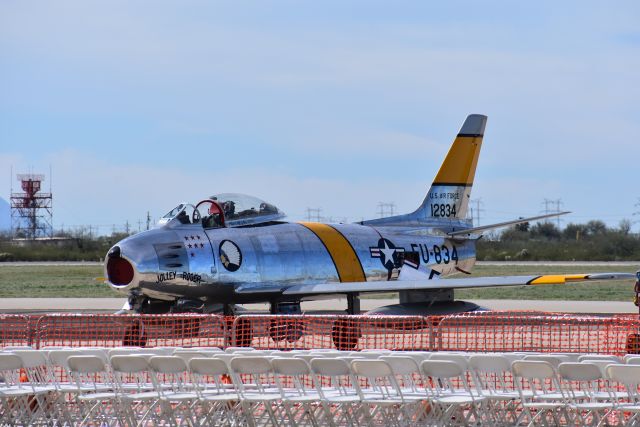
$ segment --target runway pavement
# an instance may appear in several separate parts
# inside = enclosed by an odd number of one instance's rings
[[[564,301],[542,300],[472,300],[470,301],[490,310],[507,310],[524,311],[528,310],[553,312],[610,314],[623,313],[638,313],[638,308],[630,301],[626,302],[614,301]],[[121,309],[126,300],[119,298],[7,298],[0,300],[0,312],[5,313],[80,312],[94,312],[111,313]],[[302,307],[304,311],[339,312],[342,308],[346,309],[346,299],[338,299],[336,300],[327,300],[303,302]],[[361,307],[364,312],[385,305],[398,304],[397,300],[391,299],[361,299]],[[268,304],[252,304],[244,306],[251,311],[268,311]]]

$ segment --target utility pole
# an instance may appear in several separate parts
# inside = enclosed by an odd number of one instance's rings
[[[563,203],[561,199],[557,199],[553,200],[545,198],[542,204],[544,205],[544,214],[558,213],[561,212],[561,207]],[[555,218],[558,229],[560,228],[560,224],[561,220],[559,216]],[[551,208],[555,205],[555,209]],[[548,218],[546,221],[549,222]]]
[[[320,208],[309,208],[309,206],[306,210],[307,216],[307,221],[312,222],[320,222],[321,215],[322,209]]]
[[[125,224],[125,231],[127,235],[130,233],[130,225],[128,219]]]
[[[391,202],[379,202],[377,206],[378,206],[378,218],[383,218],[391,216],[393,216],[395,212],[395,203]]]
[[[485,210],[480,207],[483,205],[481,198],[477,198],[479,199],[472,199],[470,200],[470,204],[475,205],[475,209],[473,206],[470,209],[470,215],[473,222],[473,226],[476,227],[480,226],[480,222],[481,214]]]
[[[150,225],[151,221],[150,213],[148,210],[146,218],[146,230],[148,230],[150,229]]]

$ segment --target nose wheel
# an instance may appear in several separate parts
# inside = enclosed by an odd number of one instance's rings
[[[125,333],[123,339],[123,347],[145,347],[148,339],[146,332],[145,333],[143,322],[139,319],[135,319],[131,325],[126,328]]]

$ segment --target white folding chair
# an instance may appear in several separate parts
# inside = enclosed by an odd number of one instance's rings
[[[2,352],[0,355],[0,425],[12,426],[13,425],[32,425],[42,423],[42,408],[32,387],[23,381],[23,364],[21,359],[18,355],[8,352]]]
[[[425,390],[419,365],[415,358],[407,356],[399,352],[392,355],[382,356],[379,359],[384,361],[390,366],[393,373],[396,377],[397,382],[401,387],[402,394],[406,397],[415,397],[427,399],[427,395]]]
[[[509,359],[502,354],[477,354],[469,357],[469,366],[473,376],[473,382],[479,394],[487,398],[487,404],[488,408],[487,412],[491,417],[494,423],[504,425],[510,425],[514,423],[518,417],[517,413],[520,396],[513,384],[511,372],[511,365]]]
[[[130,355],[145,352],[146,352],[150,349],[147,349],[139,347],[119,347],[117,348],[113,348],[108,350],[107,352],[109,359],[114,356],[119,355]]]
[[[520,394],[523,410],[517,423],[525,417],[529,417],[529,426],[534,425],[539,421],[545,425],[556,426],[560,424],[563,417],[567,424],[571,421],[568,412],[568,407],[566,399],[558,381],[558,377],[555,369],[548,361],[526,360],[512,362],[512,371],[517,389]],[[547,418],[551,415],[552,421]]]
[[[32,411],[38,410],[42,412],[41,418],[48,419],[52,422],[59,419],[71,421],[64,407],[64,403],[62,394],[56,387],[56,382],[45,352],[40,350],[13,350],[14,354],[18,355],[22,362],[23,369],[21,381],[32,389],[33,397],[31,404]]]
[[[226,348],[223,350],[227,353],[234,353],[240,351],[245,351],[243,352],[250,351],[256,350],[252,347],[237,347],[231,346]]]
[[[181,358],[188,364],[189,361],[194,358],[200,358],[209,357],[209,353],[203,352],[205,351],[191,350],[182,350],[178,351],[174,351],[173,356]]]
[[[304,359],[289,357],[276,357],[270,361],[275,375],[275,379],[281,396],[281,401],[288,418],[290,424],[295,427],[301,424],[315,426],[319,424],[319,417],[318,412],[321,412],[320,396],[315,387],[312,373],[309,365]],[[308,387],[305,383],[311,384]]]
[[[401,426],[402,425],[412,425],[418,422],[415,418],[426,396],[418,397],[404,397],[395,375],[389,364],[383,360],[358,359],[351,362],[352,372],[356,380],[355,387],[359,395],[367,424],[376,424]]]
[[[145,415],[154,416],[153,408],[158,404],[160,396],[150,379],[148,359],[142,356],[133,354],[127,355],[115,355],[111,357],[111,366],[113,374],[115,389],[119,402],[121,403],[122,417],[126,419],[131,426],[137,425],[139,421],[145,418]],[[159,423],[160,419],[154,419],[154,423]]]
[[[605,369],[607,377],[611,383],[609,388],[613,401],[616,405],[615,409],[625,426],[630,426],[638,424],[640,413],[640,394],[639,390],[640,384],[640,365],[613,364],[609,364]],[[624,421],[624,413],[629,413],[633,414],[630,419]],[[624,392],[621,393],[619,386],[624,386]]]
[[[541,361],[549,363],[556,371],[559,364],[565,362],[569,362],[571,361],[569,357],[565,355],[555,355],[538,354],[534,355],[528,355],[523,358],[523,360],[532,361]]]
[[[595,425],[599,423],[608,416],[615,406],[612,400],[599,398],[601,396],[598,384],[603,380],[603,376],[599,367],[593,364],[583,362],[573,363],[561,363],[558,368],[558,373],[560,377],[560,384],[568,401],[569,409],[575,412],[576,418],[580,420],[581,425]]]
[[[563,359],[561,363],[571,363],[578,362],[579,357],[583,354],[579,353],[567,352],[554,352],[552,353],[545,353],[545,355],[555,356],[559,356]]]
[[[276,413],[280,414],[280,394],[275,383],[273,370],[267,358],[263,356],[252,357],[248,356],[237,356],[230,360],[230,369],[233,374],[232,379],[240,396],[243,413],[248,423],[252,427],[259,425],[279,425]]]
[[[159,401],[160,413],[155,415],[161,420],[164,420],[179,426],[184,424],[189,425],[195,423],[193,414],[191,408],[198,399],[197,393],[193,389],[188,367],[184,359],[174,356],[153,356],[148,361],[150,369],[151,377],[155,390],[159,395]],[[149,416],[143,416],[143,421]]]
[[[108,365],[109,358],[108,349],[104,348],[97,348],[93,347],[91,348],[75,348],[79,355],[94,356],[98,357],[103,360]]]
[[[587,360],[590,361],[594,361],[598,360],[609,361],[612,363],[618,364],[625,363],[623,359],[613,355],[591,354],[585,354],[578,356],[578,362],[582,362]]]
[[[636,355],[632,355],[634,356],[627,355],[624,359],[625,363],[631,365],[640,365],[640,356]]]
[[[388,354],[377,351],[353,351],[348,353],[347,357],[352,357],[364,359],[371,359],[375,360],[377,359],[384,354]]]
[[[421,362],[421,370],[426,381],[426,388],[430,395],[430,400],[434,407],[434,413],[437,425],[449,425],[454,421],[462,421],[467,425],[472,422],[476,424],[483,422],[486,418],[483,405],[486,401],[485,397],[471,391],[467,378],[467,374],[462,366],[457,362],[450,360],[429,360]]]
[[[357,425],[361,411],[361,400],[357,390],[355,388],[355,379],[352,374],[349,364],[344,359],[330,358],[313,358],[310,363],[312,371],[314,374],[314,382],[317,390],[321,398],[321,402],[327,423],[332,427],[339,425],[346,425],[350,426]]]
[[[114,425],[117,421],[118,415],[116,394],[113,390],[113,386],[111,376],[108,368],[104,361],[101,357],[93,355],[70,356],[67,361],[69,369],[77,387],[76,398],[82,419],[79,425],[87,425],[98,422],[102,423],[108,426]]]
[[[198,396],[198,403],[201,407],[200,416],[203,416],[206,425],[220,425],[231,426],[240,425],[243,421],[240,415],[240,398],[233,384],[229,384],[231,381],[230,371],[227,365],[223,360],[215,358],[192,358],[189,362],[189,366],[194,382],[196,392]]]

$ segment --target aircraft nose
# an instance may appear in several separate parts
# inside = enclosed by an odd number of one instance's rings
[[[111,249],[107,255],[107,260],[106,271],[108,280],[113,286],[122,287],[129,285],[133,281],[135,273],[132,264],[127,260],[121,257],[121,252],[120,247],[116,245]]]

